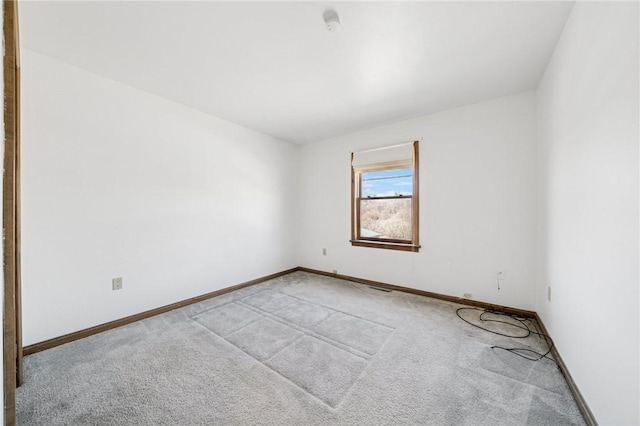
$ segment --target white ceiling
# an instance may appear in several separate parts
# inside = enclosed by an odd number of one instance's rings
[[[308,143],[400,120],[536,88],[574,2],[234,2],[62,2],[20,2],[21,46],[292,143]],[[337,11],[343,26],[339,33],[330,33],[324,28],[323,12],[331,7]]]

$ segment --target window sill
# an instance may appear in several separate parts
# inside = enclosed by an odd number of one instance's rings
[[[350,240],[352,246],[356,246],[365,247],[385,249],[405,251],[418,252],[421,246],[419,245],[408,244],[400,243],[382,242],[378,242],[367,240]]]

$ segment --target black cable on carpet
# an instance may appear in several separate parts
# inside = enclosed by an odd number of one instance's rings
[[[485,309],[470,307],[464,307],[456,309],[456,314],[460,319],[469,324],[482,330],[498,335],[511,338],[527,338],[533,334],[546,339],[550,344],[549,349],[544,354],[527,348],[508,348],[500,346],[492,346],[491,349],[498,349],[506,351],[531,361],[538,361],[544,358],[552,361],[557,364],[555,360],[549,356],[554,346],[553,340],[547,335],[538,331],[534,321],[530,318],[528,318],[495,310]],[[501,323],[526,331],[526,333],[514,334],[508,334],[495,331],[481,325],[476,324],[464,318],[460,313],[462,311],[480,311],[479,320],[483,323]],[[497,319],[484,318],[488,314],[510,318],[518,323]],[[533,330],[529,327],[528,322],[532,325],[535,330]]]

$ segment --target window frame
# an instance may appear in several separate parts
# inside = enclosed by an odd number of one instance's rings
[[[356,246],[418,252],[420,248],[419,241],[419,158],[418,141],[413,141],[413,159],[388,162],[381,162],[363,166],[353,167],[354,154],[351,155],[351,245]],[[361,236],[360,218],[361,202],[365,200],[396,199],[408,199],[412,199],[412,240],[385,239],[366,237]],[[413,169],[412,195],[406,196],[361,197],[362,177],[362,172],[390,170],[409,167]]]

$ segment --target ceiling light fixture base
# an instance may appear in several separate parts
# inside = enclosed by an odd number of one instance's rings
[[[326,29],[330,32],[337,32],[341,29],[341,24],[337,12],[333,10],[328,10],[324,12],[323,17],[326,24]]]

